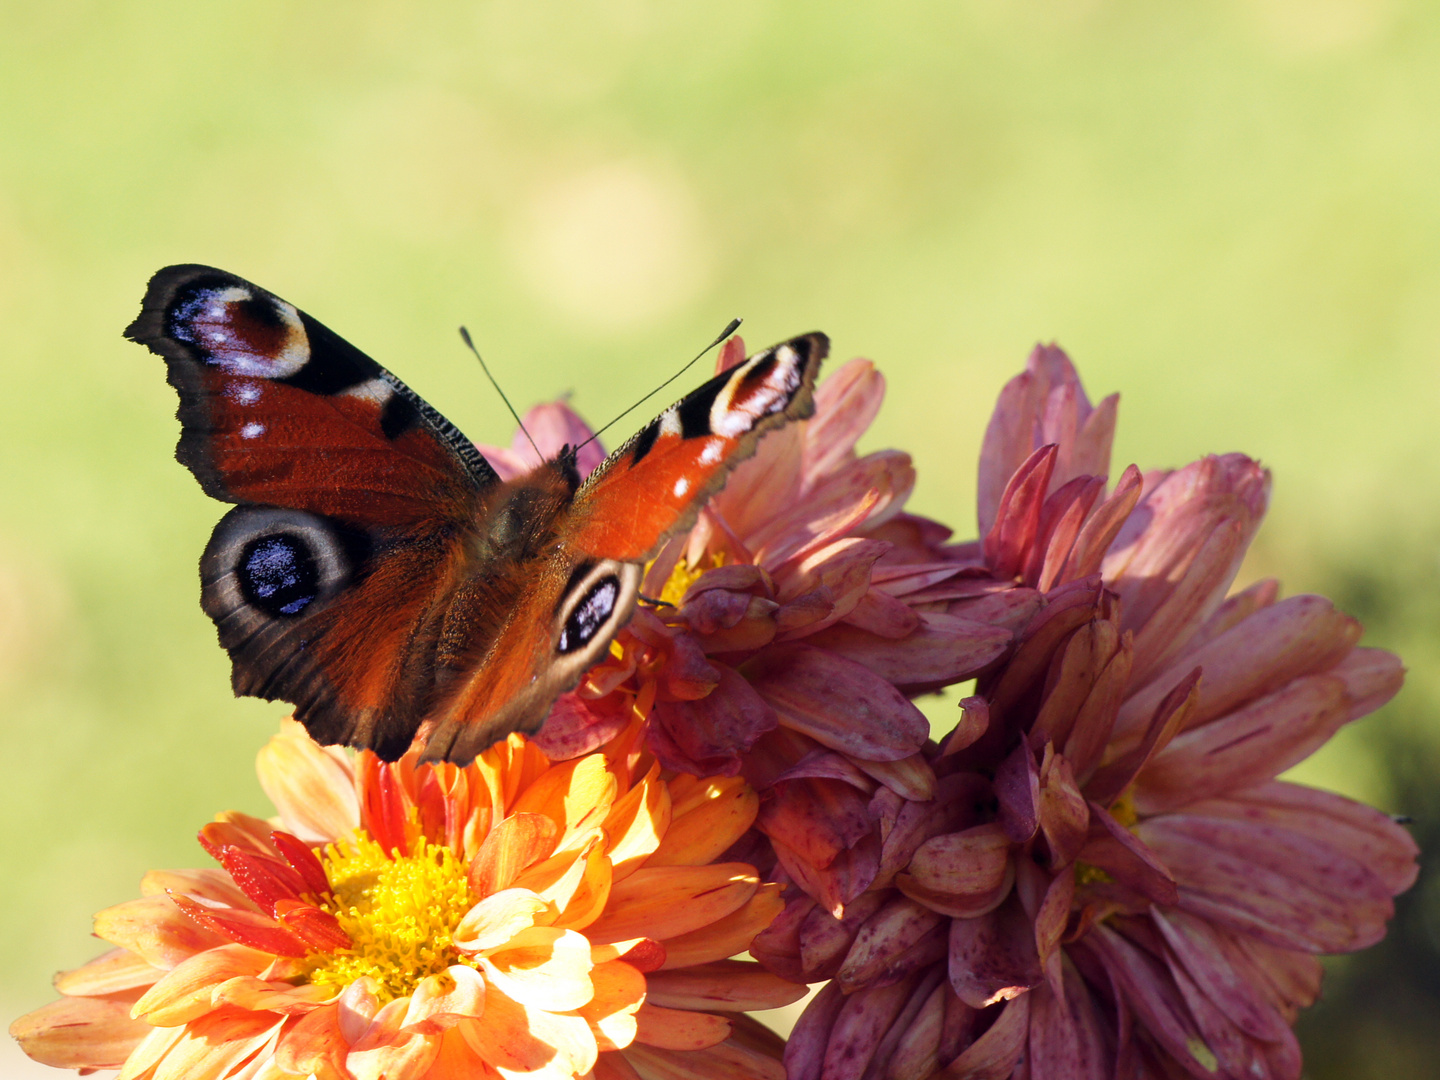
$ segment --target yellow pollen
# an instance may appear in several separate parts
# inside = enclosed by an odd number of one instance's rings
[[[454,947],[451,934],[473,904],[467,878],[467,868],[450,848],[420,840],[423,847],[412,855],[389,857],[375,840],[360,830],[353,838],[326,846],[322,859],[333,893],[322,905],[335,916],[354,944],[352,949],[312,954],[311,982],[339,989],[365,975],[377,982],[381,1004],[410,994],[421,980],[465,959]]]
[[[1101,884],[1113,882],[1113,877],[1103,869],[1078,860],[1074,863],[1075,871],[1076,886],[1085,886],[1095,884]]]
[[[1195,1060],[1208,1072],[1217,1071],[1219,1063],[1217,1057],[1204,1041],[1192,1036],[1187,1039],[1187,1048]]]
[[[679,559],[662,589],[659,599],[672,605],[679,606],[689,588],[695,584],[705,572],[723,565],[725,561],[723,553],[717,553],[702,559],[700,565],[692,569],[683,557]]]
[[[1138,814],[1135,808],[1133,792],[1127,788],[1108,809],[1113,818],[1124,827],[1132,830],[1139,820]]]

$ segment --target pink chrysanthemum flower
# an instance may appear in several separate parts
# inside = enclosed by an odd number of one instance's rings
[[[830,375],[816,390],[814,418],[770,433],[706,507],[692,532],[674,539],[650,567],[641,592],[665,603],[638,611],[612,652],[576,692],[562,697],[537,740],[556,757],[588,752],[640,716],[646,723],[648,744],[665,767],[701,775],[745,775],[765,796],[749,856],[762,863],[772,850],[787,874],[836,910],[903,864],[911,853],[886,843],[881,823],[904,802],[932,796],[934,777],[922,754],[929,726],[909,696],[971,677],[1010,646],[1012,630],[942,610],[950,599],[994,590],[940,548],[950,530],[902,511],[916,478],[908,455],[894,450],[858,456],[854,445],[877,413],[883,397],[884,380],[868,361],[853,360]],[[562,405],[532,411],[526,425],[544,454],[588,439],[588,430]],[[481,447],[499,468],[521,468],[535,453],[519,434],[510,450]],[[744,344],[735,337],[723,349],[716,368],[724,370],[744,358]]]
[[[292,724],[259,755],[260,782],[281,812],[277,823],[230,812],[201,830],[201,841],[224,869],[153,872],[143,881],[144,896],[97,914],[94,932],[116,948],[57,980],[62,999],[18,1020],[10,1029],[29,1055],[51,1065],[83,1069],[120,1068],[123,1080],[317,1077],[326,1080],[440,1080],[492,1077],[702,1080],[743,1075],[783,1080],[778,1039],[733,1012],[778,1007],[804,992],[751,962],[731,960],[779,910],[778,885],[762,883],[750,865],[712,861],[750,826],[758,799],[741,779],[661,778],[659,767],[631,741],[557,766],[517,735],[485,752],[468,767],[418,765],[410,754],[393,765],[319,748]]]
[[[1398,690],[1403,671],[1393,654],[1357,646],[1360,626],[1317,595],[1278,600],[1274,581],[1225,597],[1265,509],[1270,477],[1241,454],[1207,458],[1175,472],[1126,473],[1107,499],[1104,490],[1115,398],[1092,410],[1064,353],[1042,348],[1004,392],[987,434],[980,484],[982,541],[954,552],[973,581],[992,580],[1001,591],[952,602],[952,610],[1007,611],[1022,631],[1005,661],[983,674],[959,724],[936,751],[937,798],[901,808],[891,827],[919,844],[892,888],[867,891],[836,918],[812,897],[796,899],[751,951],[793,979],[834,978],[797,1024],[786,1053],[789,1079],[929,1076],[1298,1078],[1301,1058],[1290,1024],[1319,991],[1318,953],[1355,950],[1380,940],[1397,894],[1414,881],[1416,845],[1388,816],[1343,798],[1275,779],[1348,723],[1378,708]]]

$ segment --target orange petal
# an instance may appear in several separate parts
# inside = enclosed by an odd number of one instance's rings
[[[184,1033],[157,1064],[153,1077],[157,1080],[213,1080],[226,1074],[271,1039],[280,1027],[280,1019],[272,1014],[225,1010],[204,1016],[185,1025]]]
[[[795,1002],[806,994],[808,987],[779,977],[753,961],[722,960],[702,965],[653,973],[647,977],[647,1003],[672,1009],[713,1010],[736,1012],[773,1009]]]
[[[536,915],[548,909],[548,903],[530,890],[516,887],[504,890],[484,898],[468,911],[458,925],[453,935],[455,946],[467,952],[477,952],[497,948],[521,931],[534,924]]]
[[[425,1075],[423,1080],[501,1080],[500,1074],[478,1057],[458,1028],[451,1028],[441,1036],[438,1054]]]
[[[757,933],[765,929],[785,907],[780,895],[781,887],[778,883],[767,883],[758,889],[744,905],[725,917],[682,936],[661,941],[666,953],[663,969],[683,968],[728,958],[746,950]]]
[[[672,819],[670,794],[666,784],[659,780],[659,767],[656,763],[645,778],[614,804],[603,825],[605,833],[612,838],[608,852],[617,879],[624,877],[637,868],[660,846]]]
[[[730,847],[754,823],[759,807],[759,797],[743,777],[713,777],[690,788],[683,809],[677,806],[673,819],[658,848],[646,863],[648,867],[675,865],[702,865],[710,862]]]
[[[151,1028],[149,1033],[130,1054],[116,1080],[135,1080],[140,1077],[149,1076],[158,1062],[164,1057],[185,1032],[185,1027]]]
[[[590,972],[595,994],[588,1003],[577,1011],[589,1024],[602,1053],[622,1048],[634,1040],[636,1032],[635,1014],[647,995],[647,978],[632,966],[621,961],[611,961],[597,966]]]
[[[658,1007],[647,1002],[637,1011],[637,1042],[674,1050],[700,1050],[719,1044],[730,1034],[731,1024],[724,1018],[704,1013]]]
[[[566,876],[540,895],[561,910],[551,925],[565,928],[578,929],[587,927],[598,919],[607,905],[612,886],[613,867],[600,837],[583,850]]]
[[[604,833],[598,827],[588,831],[549,858],[533,865],[516,878],[513,886],[525,888],[544,896],[557,895],[567,896],[578,885],[580,877],[584,872],[583,868],[576,870],[576,863],[584,858],[591,845],[604,842]]]
[[[410,999],[410,1004],[401,1026],[405,1031],[418,1034],[438,1035],[465,1018],[478,1018],[484,1010],[486,984],[479,972],[466,965],[451,965],[444,973],[428,976],[417,985]]]
[[[273,736],[257,755],[257,772],[262,789],[275,805],[287,830],[308,843],[327,842],[347,835],[360,824],[360,807],[352,773],[349,767],[314,743],[297,724],[287,724],[279,735]]]
[[[304,1016],[292,1027],[283,1033],[278,1043],[273,1060],[276,1066],[287,1073],[302,1076],[314,1076],[319,1080],[339,1080],[343,1075],[345,1058],[350,1046],[342,1032],[339,1021],[340,1010],[338,1006],[332,1005],[317,1009]]]
[[[355,1080],[412,1080],[422,1075],[439,1053],[440,1039],[435,1036],[402,1032],[400,1026],[411,1004],[407,997],[388,1002],[376,1015],[364,1034],[350,1049],[345,1059],[345,1068]]]
[[[271,955],[237,944],[227,944],[203,952],[189,958],[159,979],[131,1008],[131,1016],[157,1027],[168,1027],[180,1025],[213,1011],[212,991],[220,984],[233,977],[258,975],[268,967]]]
[[[493,989],[487,996],[484,1020],[462,1023],[457,1028],[479,1057],[499,1069],[525,1074],[525,1080],[570,1080],[593,1069],[598,1052],[596,1041],[584,1019],[578,1016],[557,1014],[537,1009],[527,1009]]]
[[[616,1053],[608,1053],[602,1052],[593,1071],[593,1080],[642,1080],[640,1075],[623,1055]]]
[[[603,943],[644,936],[666,939],[676,937],[712,923],[734,912],[754,895],[760,881],[751,866],[740,863],[725,863],[696,867],[674,866],[641,869],[614,885],[607,911],[586,930],[592,941]]]
[[[59,973],[54,980],[55,989],[68,996],[98,996],[115,994],[151,985],[164,974],[162,970],[152,967],[137,955],[126,950],[117,948],[109,951],[80,967]]]
[[[559,828],[551,819],[542,814],[524,813],[511,816],[500,822],[482,841],[469,870],[469,882],[473,895],[487,896],[510,887],[522,871],[552,854],[559,838]]]
[[[592,945],[591,955],[593,963],[597,965],[618,959],[622,959],[641,973],[659,970],[665,959],[665,948],[656,940],[642,937],[618,942]]]
[[[284,982],[268,982],[260,978],[237,976],[214,987],[211,996],[212,1003],[217,1007],[227,1005],[252,1011],[267,1011],[283,1015],[308,1014],[318,1006],[334,999],[339,994],[334,988],[308,983],[297,986]]]
[[[523,1006],[555,1012],[565,1012],[583,1007],[592,997],[590,945],[585,936],[572,930],[534,926],[522,931],[500,948],[478,959],[489,984]]]
[[[27,1055],[38,1062],[58,1068],[119,1068],[150,1031],[150,1026],[132,1019],[125,1003],[85,998],[65,997],[23,1016],[11,1025],[9,1031]]]
[[[519,798],[514,805],[513,812],[541,813],[551,818],[561,830],[559,848],[563,850],[573,842],[578,834],[601,825],[608,815],[618,793],[618,783],[607,767],[603,755],[593,754],[574,761],[555,766],[543,773]]]
[[[216,933],[201,927],[184,915],[166,895],[141,897],[103,910],[94,917],[94,934],[101,939],[129,950],[154,967],[169,970],[202,950],[230,943]]]

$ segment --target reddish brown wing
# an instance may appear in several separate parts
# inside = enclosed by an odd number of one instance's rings
[[[531,566],[527,589],[481,663],[462,673],[428,723],[425,759],[465,761],[509,732],[538,730],[556,697],[577,684],[587,668],[602,658],[612,637],[629,618],[638,594],[641,566],[669,536],[693,523],[700,508],[736,464],[753,453],[760,436],[779,425],[811,414],[814,381],[829,344],[824,334],[811,333],[780,344],[715,377],[663,413],[607,459],[578,490],[568,511],[557,519],[557,544],[549,560]]]
[[[463,541],[481,498],[499,479],[467,439],[392,374],[292,305],[236,276],[201,265],[162,269],[152,280],[140,315],[125,334],[166,358],[170,382],[179,390],[182,431],[176,454],[213,498],[240,504],[218,525],[202,560],[202,601],[232,658],[235,692],[294,702],[297,716],[319,741],[369,746],[391,759],[407,748],[428,704],[435,639],[447,598],[461,575]]]

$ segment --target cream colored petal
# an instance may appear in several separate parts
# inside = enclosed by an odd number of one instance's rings
[[[523,1006],[555,1012],[565,1012],[580,1008],[590,1001],[594,992],[590,976],[592,965],[589,940],[578,932],[550,927],[531,927],[516,935],[504,946],[480,958],[479,962],[488,982],[502,993]]]
[[[109,951],[80,967],[59,973],[54,980],[55,990],[70,996],[99,996],[119,993],[151,985],[165,973],[151,966],[138,956],[124,949],[117,948]]]
[[[103,910],[95,915],[93,933],[100,939],[129,950],[154,967],[169,970],[201,951],[230,943],[219,935],[202,928],[182,913],[166,895],[138,898]]]
[[[349,768],[312,741],[298,725],[288,725],[262,748],[257,756],[257,772],[262,789],[275,805],[287,830],[308,843],[328,842],[347,835],[360,824],[360,808],[353,777]]]
[[[431,1035],[412,1034],[399,1030],[410,1004],[408,997],[389,1002],[379,1011],[361,1039],[352,1046],[345,1059],[345,1068],[355,1080],[416,1080],[423,1075],[438,1055],[440,1048],[440,1037]]]
[[[268,1011],[283,1015],[303,1014],[335,999],[340,992],[333,988],[308,983],[297,986],[282,982],[268,982],[260,978],[237,976],[214,987],[211,997],[214,1007],[228,1006],[255,1011]]]
[[[214,1080],[225,1075],[269,1040],[280,1026],[280,1019],[269,1013],[234,1013],[226,1011],[209,1014],[187,1024],[182,1035],[159,1062],[153,1075],[155,1080]]]
[[[216,1006],[212,999],[214,989],[226,980],[239,976],[255,976],[265,970],[271,959],[270,955],[238,944],[226,944],[192,956],[159,979],[131,1008],[132,1017],[158,1027],[169,1027],[183,1024],[211,1012]]]
[[[587,927],[600,917],[607,905],[612,885],[612,865],[601,841],[597,840],[582,851],[566,878],[541,895],[560,911],[551,924],[561,928],[578,929]],[[572,876],[576,877],[572,886],[569,880]]]
[[[466,965],[452,965],[444,973],[430,976],[422,980],[411,995],[410,1004],[401,1027],[411,1033],[438,1035],[464,1018],[480,1018],[484,1009],[486,984],[479,972]]]
[[[10,1026],[9,1033],[32,1059],[57,1068],[118,1068],[149,1033],[148,1026],[131,1018],[126,1004],[89,998],[65,997],[21,1017]]]
[[[125,1061],[124,1067],[118,1075],[117,1080],[131,1080],[148,1075],[155,1066],[184,1034],[186,1029],[182,1026],[168,1028],[152,1028],[146,1036]]]
[[[521,931],[533,925],[538,914],[547,910],[548,902],[529,889],[516,887],[504,890],[484,898],[472,907],[460,921],[452,937],[456,947],[466,952],[481,952],[499,947]]]

